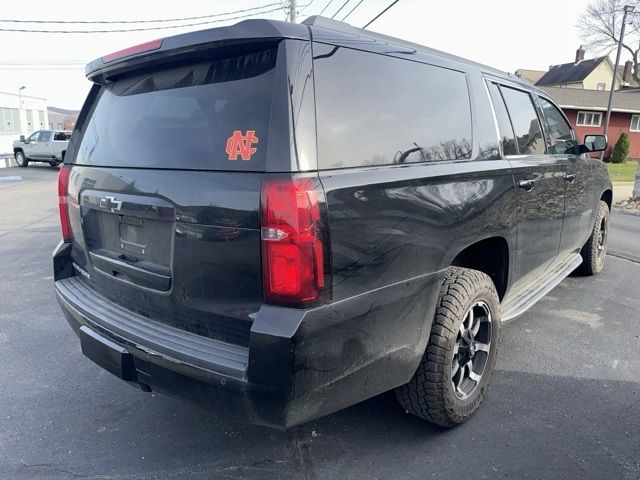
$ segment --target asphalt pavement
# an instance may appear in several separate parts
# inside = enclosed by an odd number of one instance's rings
[[[0,169],[0,177],[21,176],[22,180],[0,180],[0,479],[182,479],[186,478],[327,479],[492,479],[497,478],[640,479],[640,217],[614,215],[610,235],[611,253],[603,273],[595,277],[570,276],[523,317],[503,327],[497,366],[485,402],[471,421],[452,430],[441,429],[404,413],[391,394],[384,394],[337,413],[286,432],[240,424],[161,395],[145,393],[118,380],[82,356],[78,342],[54,301],[50,255],[60,236],[57,217],[55,168],[35,165],[25,169]]]

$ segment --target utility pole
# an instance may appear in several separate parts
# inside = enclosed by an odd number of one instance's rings
[[[621,54],[621,50],[624,38],[627,16],[627,14],[632,12],[635,10],[635,6],[625,5],[623,11],[624,11],[621,28],[620,37],[618,44],[615,64],[614,64],[611,88],[609,97],[604,129],[604,134],[607,136],[612,107],[612,101],[614,95],[618,64],[619,64]],[[601,160],[604,156],[604,151],[601,155]]]
[[[24,123],[22,117],[23,104],[22,97],[22,91],[26,89],[26,86],[22,86],[18,89],[19,105],[19,113],[18,113],[20,125],[20,133],[21,135],[25,133],[24,128]]]
[[[296,0],[289,0],[290,8],[290,20],[288,20],[292,23],[295,23],[296,21]]]

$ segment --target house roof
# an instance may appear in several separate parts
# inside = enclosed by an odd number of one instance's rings
[[[534,85],[545,75],[546,71],[537,70],[523,69],[519,69],[514,73],[521,78],[531,84]]]
[[[624,82],[624,76],[623,78],[624,70],[624,65],[619,65],[617,68],[618,75],[619,75],[621,80]],[[634,86],[638,86],[638,84],[631,76],[629,84],[627,85]]]
[[[536,84],[538,86],[574,83],[583,81],[595,68],[608,58],[607,55],[595,58],[581,61],[577,63],[569,63],[551,66],[549,70],[540,78]]]
[[[539,87],[545,92],[552,97],[561,108],[573,109],[601,111],[606,111],[610,92],[606,91],[555,87]],[[640,90],[619,90],[614,93],[612,105],[612,111],[628,113],[640,113]]]

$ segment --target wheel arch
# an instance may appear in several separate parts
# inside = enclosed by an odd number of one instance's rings
[[[503,236],[491,236],[483,239],[469,245],[462,249],[455,255],[451,261],[450,266],[453,266],[478,270],[488,275],[493,282],[500,300],[503,299],[508,287],[510,263],[510,253],[508,241]]]
[[[608,206],[610,212],[612,207],[613,193],[611,189],[610,189],[606,189],[602,194],[600,200],[605,202]]]

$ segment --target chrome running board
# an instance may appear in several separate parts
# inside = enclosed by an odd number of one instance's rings
[[[507,296],[503,301],[501,305],[501,321],[504,322],[514,319],[523,314],[548,293],[553,289],[582,263],[582,258],[579,253],[571,253],[561,261],[554,265],[551,270],[544,275],[537,281]]]

